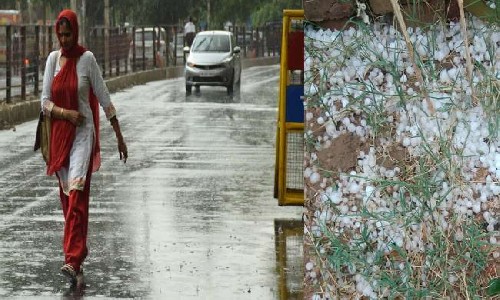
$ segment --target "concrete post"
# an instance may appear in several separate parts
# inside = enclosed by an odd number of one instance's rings
[[[79,14],[80,32],[80,37],[81,43],[82,45],[86,45],[86,38],[88,33],[87,31],[87,27],[86,8],[86,0],[81,0],[81,9]]]
[[[71,10],[74,10],[72,11],[77,12],[77,0],[71,0],[70,2],[70,6]]]
[[[108,63],[109,61],[109,37],[110,15],[109,4],[109,0],[104,0],[104,28],[105,26],[104,35],[104,40],[105,38],[104,46],[104,50],[105,62]],[[108,71],[111,72],[111,70]]]

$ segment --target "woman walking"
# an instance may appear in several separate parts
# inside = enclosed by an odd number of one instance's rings
[[[70,10],[63,10],[58,16],[55,27],[61,50],[51,52],[48,57],[44,74],[41,104],[44,114],[51,117],[50,155],[47,164],[47,175],[56,174],[59,184],[60,199],[65,222],[63,243],[64,261],[61,272],[70,279],[72,283],[76,283],[78,276],[82,276],[82,264],[88,254],[87,243],[88,213],[91,176],[100,166],[99,123],[99,104],[103,109],[114,130],[118,143],[118,148],[120,159],[126,162],[128,155],[127,150],[110,96],[94,56],[92,52],[88,51],[78,43],[78,23],[76,14]]]

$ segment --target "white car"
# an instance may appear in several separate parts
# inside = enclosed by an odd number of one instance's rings
[[[166,32],[164,28],[152,27],[144,27],[144,33],[142,28],[136,28],[134,35],[134,41],[131,41],[130,46],[130,59],[132,59],[133,51],[133,44],[135,40],[135,46],[136,66],[140,67],[142,65],[143,55],[143,36],[144,38],[144,54],[145,62],[146,66],[151,66],[153,63],[153,57],[156,56],[156,67],[163,67],[165,62],[166,47],[165,43],[166,39]],[[156,53],[153,53],[153,29],[155,33]]]
[[[228,31],[203,31],[198,33],[195,37],[191,48],[185,46],[184,51],[189,53],[186,60],[185,73],[185,79],[186,95],[191,94],[192,87],[207,86],[225,86],[229,95],[233,94],[234,86],[238,87],[240,83],[241,73],[241,68],[240,47],[236,45],[234,35]]]

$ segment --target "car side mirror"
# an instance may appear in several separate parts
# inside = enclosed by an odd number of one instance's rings
[[[184,54],[185,53],[188,53],[190,51],[190,47],[189,46],[185,46],[183,49]]]
[[[241,48],[239,46],[235,46],[233,49],[233,52],[236,53],[240,53],[241,52]]]

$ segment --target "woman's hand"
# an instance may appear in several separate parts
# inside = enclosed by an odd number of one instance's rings
[[[74,125],[78,127],[79,126],[80,126],[84,123],[85,119],[84,115],[79,112],[75,110],[64,110],[63,113],[63,119],[65,119],[69,121]]]
[[[116,136],[118,143],[118,148],[120,159],[124,161],[124,163],[126,163],[128,156],[128,152],[126,144],[121,133],[120,125],[119,124],[118,120],[115,116],[110,119],[110,122],[112,126]]]
[[[126,144],[123,139],[124,138],[119,138],[118,141],[118,149],[120,157],[120,160],[123,160],[125,164],[126,163],[128,156],[128,152]]]

